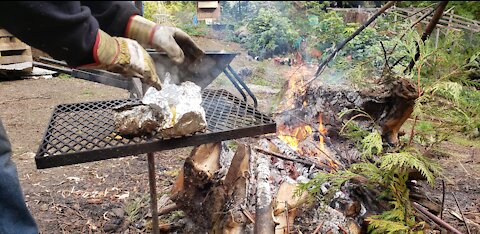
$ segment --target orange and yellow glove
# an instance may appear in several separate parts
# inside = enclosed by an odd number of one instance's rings
[[[154,87],[159,90],[161,89],[161,83],[158,78],[152,58],[146,51],[137,41],[126,38],[118,37],[113,37],[109,35],[101,30],[98,30],[96,41],[93,52],[96,63],[92,65],[85,65],[84,68],[92,68],[103,69],[121,74],[130,77],[139,77],[143,83]]]
[[[189,63],[204,55],[204,53],[197,45],[189,35],[180,29],[175,27],[163,26],[155,24],[155,23],[140,16],[136,15],[131,17],[126,29],[126,36],[137,41],[144,46],[150,46],[156,49],[156,50],[166,52],[170,59],[179,64],[184,62]]]

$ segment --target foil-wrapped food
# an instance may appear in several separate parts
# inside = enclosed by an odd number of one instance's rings
[[[115,131],[124,136],[136,136],[158,134],[165,138],[183,136],[205,131],[207,124],[205,116],[205,112],[202,106],[201,88],[192,82],[188,81],[179,85],[171,84],[166,81],[160,91],[152,87],[147,90],[141,104],[135,104],[120,106],[114,109]]]

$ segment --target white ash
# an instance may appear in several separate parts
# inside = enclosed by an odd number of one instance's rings
[[[330,231],[333,233],[343,233],[340,229],[338,225],[340,225],[344,227],[347,227],[347,220],[345,216],[340,212],[328,206],[324,206],[326,207],[320,207],[318,211],[318,220],[323,222],[322,228],[320,233],[326,233]]]

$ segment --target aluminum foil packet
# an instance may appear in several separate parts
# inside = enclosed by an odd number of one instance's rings
[[[131,135],[135,136],[151,134],[155,132],[166,138],[171,137],[178,137],[205,131],[207,126],[204,109],[201,105],[202,99],[201,92],[201,88],[192,82],[188,81],[184,82],[180,85],[170,84],[169,79],[166,79],[160,91],[152,87],[147,90],[141,103],[136,106],[121,109],[117,108],[115,112],[115,130],[122,135]]]

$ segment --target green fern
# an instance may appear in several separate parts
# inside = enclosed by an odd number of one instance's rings
[[[403,151],[405,152],[394,153],[390,153],[386,154],[381,158],[381,162],[380,169],[388,170],[392,170],[400,168],[407,169],[409,168],[418,170],[427,180],[427,182],[433,186],[435,182],[435,174],[433,173],[438,173],[438,171],[432,171],[432,170],[437,170],[438,167],[429,165],[434,163],[429,161],[425,158],[418,155],[414,155],[409,152]]]
[[[459,103],[460,96],[462,92],[463,88],[462,85],[456,82],[444,81],[445,82],[440,82],[435,84],[427,90],[427,91],[432,93],[433,95],[438,94],[457,103]]]
[[[379,131],[375,129],[370,133],[361,141],[362,143],[362,154],[366,157],[372,157],[376,154],[381,153],[383,150],[383,144],[381,135]]]
[[[410,228],[401,222],[390,221],[382,219],[369,218],[365,219],[370,223],[368,228],[369,232],[373,234],[394,233],[407,233],[409,229]]]
[[[296,195],[301,195],[304,191],[308,191],[311,196],[317,196],[322,200],[326,200],[331,199],[335,191],[337,191],[345,182],[358,175],[349,170],[345,170],[343,171],[339,171],[335,173],[324,173],[320,172],[315,174],[314,178],[309,181],[305,183],[301,183],[298,188],[295,192]],[[328,192],[325,194],[322,193],[322,188],[327,182],[329,185]]]
[[[370,182],[375,183],[382,184],[384,180],[385,179],[383,179],[385,175],[383,171],[374,164],[372,163],[357,163],[351,165],[351,169],[352,171],[362,175],[369,179]]]

